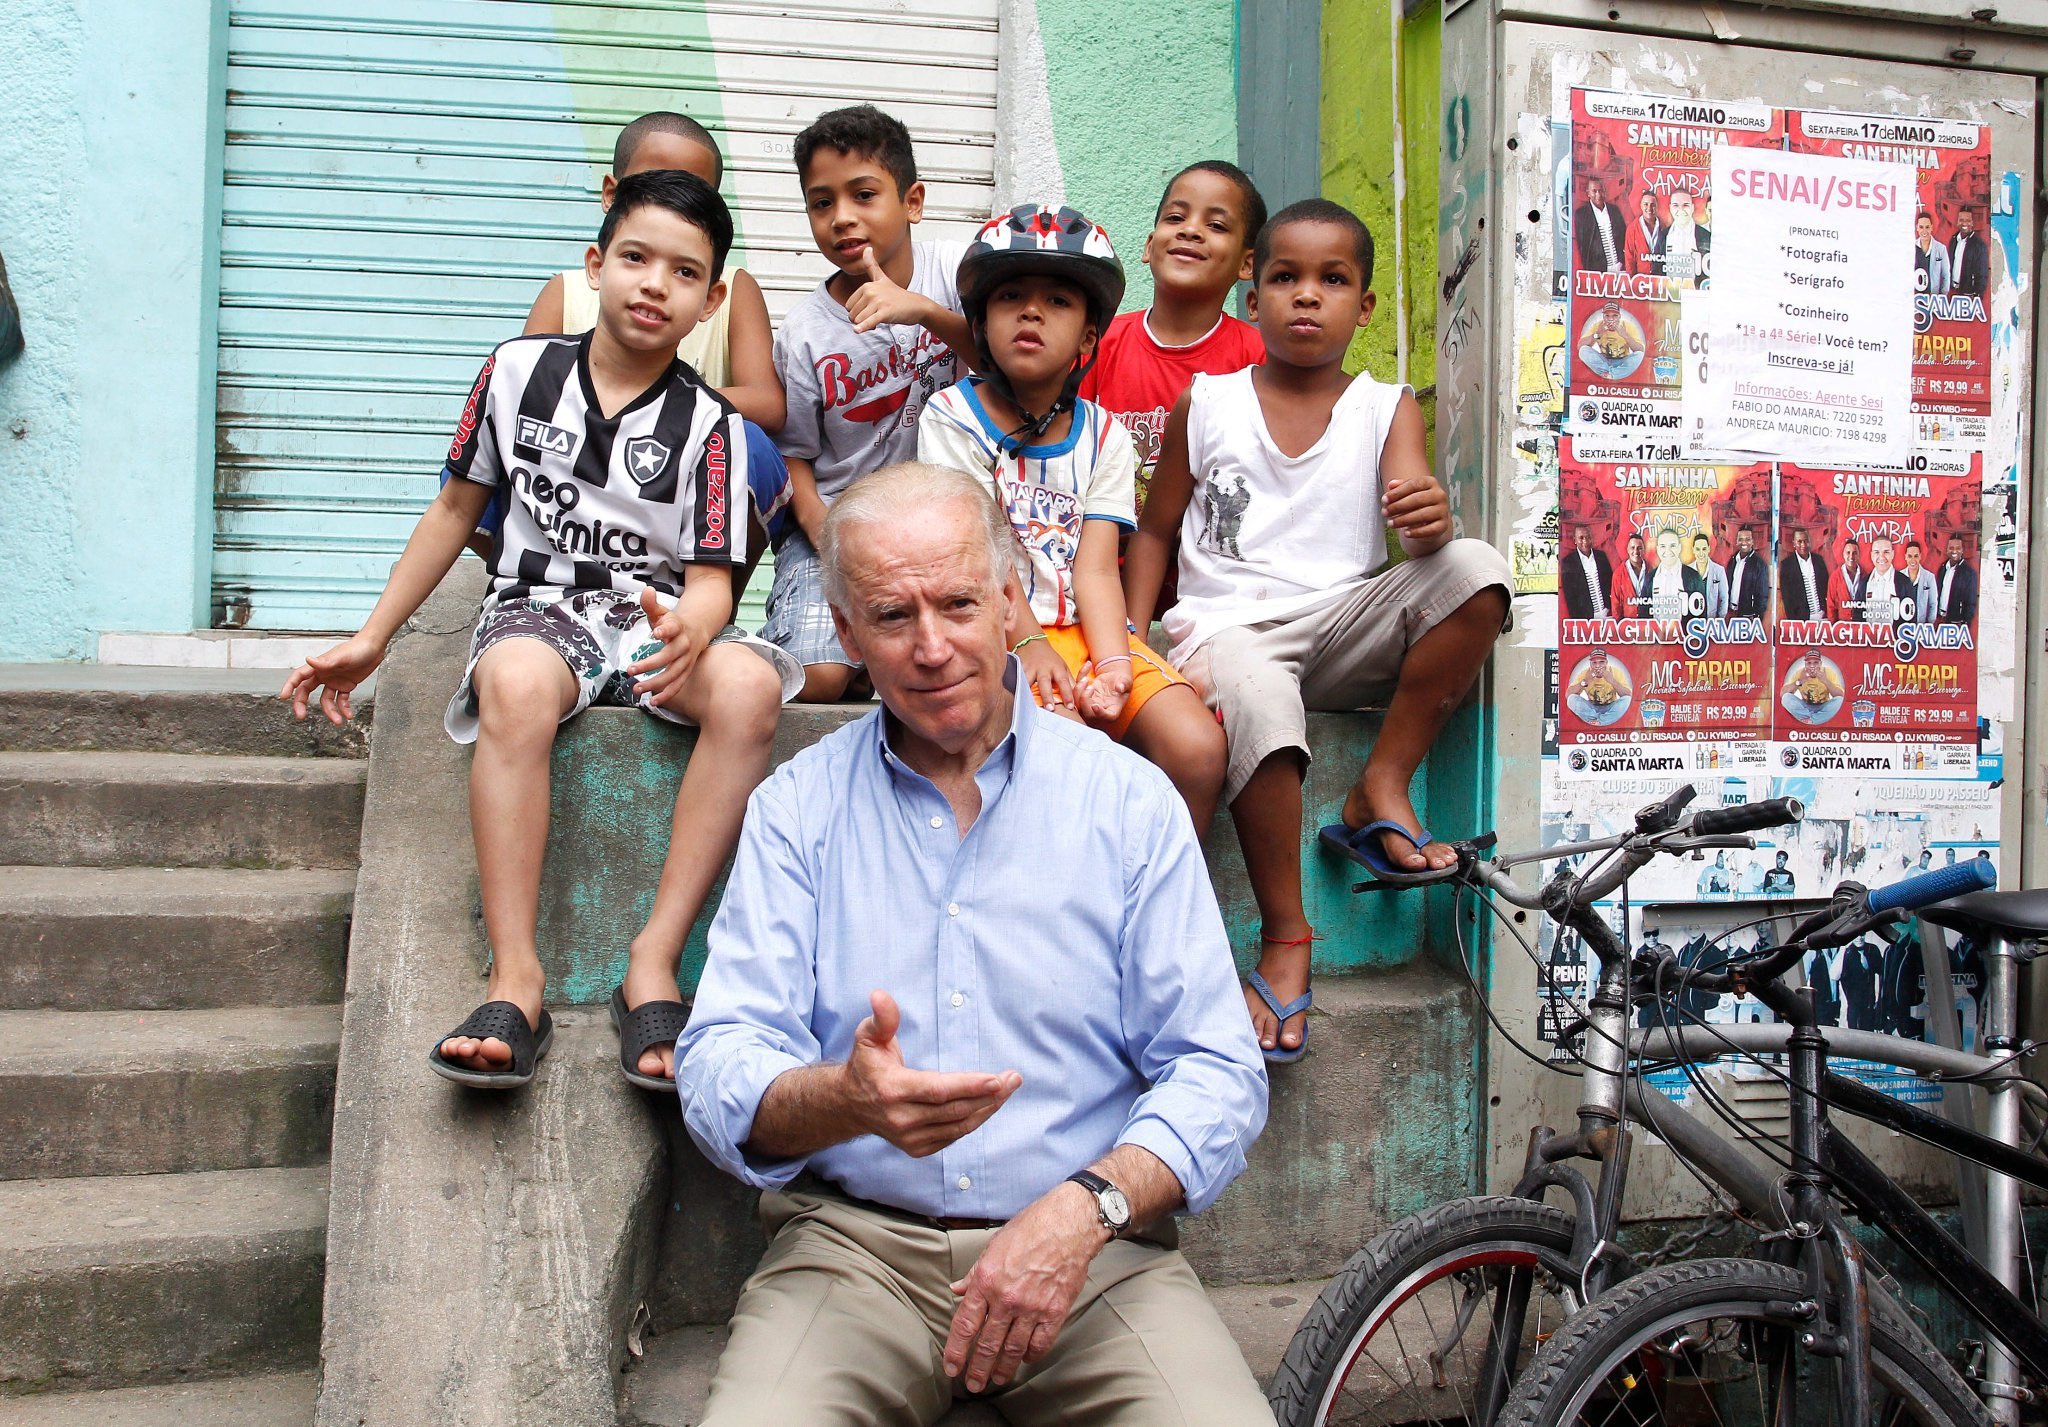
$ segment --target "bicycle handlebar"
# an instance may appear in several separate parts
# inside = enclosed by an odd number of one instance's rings
[[[1747,832],[1796,823],[1803,818],[1804,807],[1800,799],[1785,797],[1721,808],[1707,809],[1695,815],[1688,827],[1692,835],[1708,836]]]
[[[1864,910],[1873,915],[1894,911],[1909,911],[1967,893],[1989,889],[1996,884],[1996,873],[1989,860],[1974,857],[1966,861],[1906,878],[1886,886],[1869,890],[1864,896]]]

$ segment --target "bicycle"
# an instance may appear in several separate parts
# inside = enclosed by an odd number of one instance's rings
[[[1542,1346],[1502,1407],[1498,1427],[1546,1427],[1561,1422],[1723,1419],[1739,1403],[1745,1421],[1804,1424],[1832,1406],[1837,1421],[1989,1422],[1993,1413],[2009,1422],[2032,1393],[2014,1368],[2048,1381],[2048,1322],[2015,1292],[2018,1183],[2048,1190],[2048,1162],[2011,1142],[2019,1125],[2018,1082],[2003,1077],[1993,1086],[1993,1136],[1982,1136],[1829,1071],[1830,1037],[1817,1025],[1810,991],[1785,985],[1785,975],[1806,951],[1844,944],[1874,919],[1915,907],[1919,879],[1873,894],[1847,883],[1829,908],[1806,919],[1788,945],[1734,962],[1725,971],[1676,969],[1676,981],[1709,993],[1752,993],[1788,1024],[1791,1166],[1781,1183],[1790,1201],[1787,1227],[1764,1238],[1765,1257],[1698,1260],[1632,1279],[1605,1292]],[[1833,1110],[1849,1111],[1990,1169],[1990,1220],[2000,1227],[1986,1265],[1979,1263],[1833,1124]],[[1866,1252],[1847,1228],[1838,1199],[1929,1275],[1985,1330],[1985,1368],[1973,1392],[1911,1322],[1872,1292]],[[2048,934],[2048,894],[1980,891],[1923,911],[1925,919],[1997,942],[1995,1019],[1985,1041],[2004,1070],[2031,1048],[2013,1039],[2011,990],[2019,958],[2003,948]],[[1673,975],[1671,959],[1658,958],[1657,979]]]
[[[1537,910],[1584,938],[1602,968],[1584,1020],[1583,1089],[1578,1132],[1563,1137],[1542,1126],[1532,1132],[1526,1173],[1511,1195],[1458,1199],[1395,1223],[1352,1257],[1305,1314],[1268,1394],[1280,1427],[1329,1422],[1455,1421],[1491,1425],[1530,1350],[1577,1309],[1639,1268],[1614,1242],[1636,1120],[1647,1124],[1693,1169],[1732,1197],[1741,1215],[1768,1232],[1788,1225],[1775,1184],[1698,1119],[1628,1070],[1655,1032],[1628,1030],[1629,1008],[1648,988],[1630,983],[1630,957],[1593,906],[1657,855],[1755,845],[1748,833],[1797,820],[1803,811],[1793,799],[1711,810],[1679,823],[1694,790],[1686,786],[1638,813],[1632,833],[1511,856],[1494,856],[1492,834],[1457,846],[1460,859],[1446,881],[1459,889]],[[2010,1070],[1992,1059],[1868,1032],[1831,1032],[1857,1057],[1964,1080]],[[1670,1026],[1659,1048],[1667,1054],[1786,1049],[1788,1025]],[[1605,853],[1582,873],[1560,872],[1536,892],[1523,889],[1510,873],[1516,865]],[[1981,885],[1982,870],[1971,867],[1915,894],[1926,897]],[[1597,1187],[1567,1161],[1588,1158],[1602,1166]],[[1570,1214],[1541,1201],[1551,1187],[1571,1196]],[[2039,1106],[2048,1098],[2022,1080]]]

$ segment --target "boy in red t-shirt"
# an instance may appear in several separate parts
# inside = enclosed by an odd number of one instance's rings
[[[1227,160],[1205,160],[1186,167],[1168,184],[1140,256],[1153,274],[1154,298],[1151,308],[1116,316],[1099,341],[1096,362],[1084,380],[1080,394],[1104,408],[1128,428],[1138,457],[1137,510],[1141,512],[1168,415],[1196,375],[1231,373],[1263,361],[1264,349],[1257,327],[1223,312],[1236,283],[1249,279],[1253,245],[1268,216],[1265,202],[1247,174]]]

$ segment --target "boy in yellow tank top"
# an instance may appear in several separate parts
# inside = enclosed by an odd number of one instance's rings
[[[678,344],[678,355],[746,417],[772,435],[780,430],[785,417],[784,392],[774,370],[769,314],[759,285],[744,269],[728,269],[728,296],[719,309]],[[702,125],[682,114],[658,111],[637,118],[622,129],[614,147],[613,170],[602,180],[601,207],[609,211],[620,178],[649,170],[678,169],[692,173],[717,189],[722,180],[723,159],[714,139]],[[523,328],[524,334],[548,333],[581,334],[597,323],[597,295],[580,264],[549,279],[536,298]]]
[[[770,438],[782,428],[786,411],[784,392],[774,367],[769,314],[759,284],[741,268],[728,268],[726,300],[677,344],[677,356],[738,409],[746,423],[752,505],[747,558],[734,573],[734,598],[737,603],[767,547],[767,525],[790,498],[787,465]],[[672,111],[655,111],[636,118],[622,129],[614,146],[613,171],[603,176],[600,208],[609,213],[620,179],[652,170],[683,170],[718,188],[724,163],[714,137],[699,122]],[[579,335],[597,326],[598,296],[582,264],[550,277],[534,301],[522,333]],[[496,527],[494,510],[471,545],[486,560]]]

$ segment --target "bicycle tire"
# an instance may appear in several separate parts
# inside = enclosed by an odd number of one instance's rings
[[[1269,1387],[1268,1399],[1279,1427],[1322,1427],[1326,1424],[1472,1422],[1471,1402],[1436,1363],[1436,1379],[1423,1386],[1415,1371],[1430,1358],[1417,1354],[1400,1333],[1401,1320],[1420,1317],[1432,1338],[1438,1331],[1424,1295],[1439,1285],[1472,1288],[1484,1283],[1494,1295],[1506,1286],[1503,1270],[1529,1271],[1532,1295],[1551,1292],[1558,1305],[1548,1324],[1560,1324],[1579,1298],[1575,1271],[1570,1267],[1573,1216],[1540,1201],[1486,1195],[1451,1201],[1395,1222],[1352,1256],[1305,1314]],[[1460,1366],[1476,1377],[1485,1352],[1484,1335],[1472,1352],[1461,1351]],[[1393,1354],[1373,1346],[1393,1334]],[[1357,1369],[1370,1362],[1368,1376],[1354,1384]],[[1531,1354],[1526,1345],[1517,1354],[1517,1367]],[[1547,1321],[1537,1312],[1537,1337]],[[1569,1284],[1568,1291],[1552,1293],[1551,1286]],[[1484,1323],[1475,1308],[1468,1322]]]
[[[1807,1296],[1804,1276],[1790,1267],[1748,1259],[1711,1259],[1672,1264],[1625,1281],[1584,1309],[1542,1346],[1504,1404],[1495,1427],[1556,1427],[1563,1423],[1730,1420],[1722,1405],[1740,1406],[1735,1420],[1782,1420],[1768,1362],[1793,1363],[1791,1417],[1802,1425],[1832,1422],[1836,1416],[1834,1363],[1797,1349],[1795,1334],[1811,1326],[1785,1311]],[[1873,1295],[1871,1321],[1874,1419],[1882,1423],[1960,1424],[1987,1427],[1991,1420],[1982,1403],[1932,1345],[1886,1297]],[[1775,1336],[1759,1346],[1755,1329],[1741,1328],[1726,1336],[1718,1326],[1699,1339],[1698,1325],[1725,1320],[1734,1325],[1758,1325]],[[1728,1371],[1747,1360],[1755,1377],[1755,1399]]]

